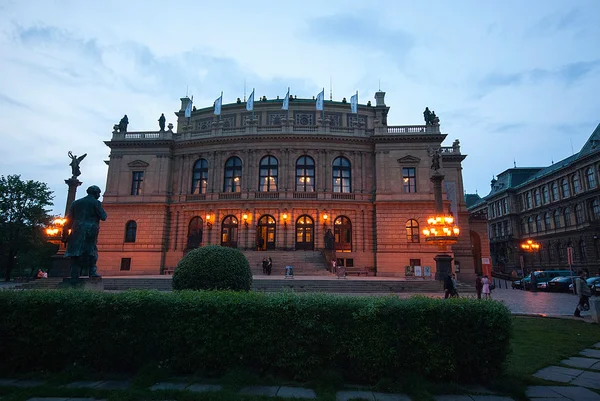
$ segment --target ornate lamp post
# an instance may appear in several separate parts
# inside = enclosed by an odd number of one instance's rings
[[[427,225],[423,230],[425,241],[438,246],[440,251],[446,252],[446,246],[457,243],[460,232],[459,227],[455,224],[454,217],[444,212],[443,208],[442,191],[442,182],[445,176],[439,172],[440,164],[439,165],[440,155],[439,150],[435,150],[432,156],[432,164],[431,169],[434,171],[430,179],[433,184],[434,189],[435,211],[434,215],[430,216],[427,221]],[[453,259],[451,256],[445,253],[440,253],[434,259],[436,262],[436,280],[442,280],[451,272],[451,263]]]
[[[523,251],[531,254],[531,262],[532,271],[534,268],[534,259],[533,255],[535,252],[539,252],[540,248],[540,244],[530,239],[528,239],[520,245]],[[524,277],[525,277],[524,273],[526,272],[522,271],[523,278]],[[523,268],[524,270],[524,265]]]

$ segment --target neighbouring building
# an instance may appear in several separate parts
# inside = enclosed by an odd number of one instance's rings
[[[428,216],[434,213],[433,187],[430,181],[432,148],[441,150],[441,171],[444,175],[444,207],[452,213],[461,229],[458,242],[447,250],[460,267],[462,278],[473,274],[476,268],[469,217],[463,195],[462,162],[466,156],[461,153],[458,139],[450,146],[440,146],[446,137],[438,124],[393,126],[388,124],[388,108],[384,101],[385,92],[375,93],[375,104],[358,105],[358,113],[352,113],[348,101],[324,101],[324,112],[315,110],[315,100],[289,97],[289,111],[282,110],[282,100],[257,99],[253,111],[247,111],[245,101],[222,105],[221,114],[215,116],[213,107],[192,110],[190,118],[185,115],[191,99],[182,97],[175,132],[171,124],[167,130],[122,133],[116,126],[111,140],[104,143],[111,149],[103,205],[109,217],[100,227],[98,270],[108,275],[160,274],[173,268],[189,249],[211,244],[240,248],[254,267],[265,256],[276,254],[275,263],[285,260],[311,270],[306,261],[311,259],[315,269],[323,269],[329,260],[324,249],[331,247],[339,266],[373,268],[379,276],[434,278],[435,274],[435,257],[441,250],[423,239],[422,230]]]
[[[553,269],[568,268],[568,248],[572,249],[573,269],[587,267],[592,275],[600,271],[600,191],[599,187],[600,159],[600,126],[599,124],[579,152],[547,167],[521,168],[509,168],[492,180],[490,193],[482,198],[476,195],[468,195],[468,208],[472,218],[486,219],[493,267],[495,271],[510,273],[515,270],[520,273],[543,268]],[[520,246],[528,240],[540,244],[539,250],[531,252],[525,251]]]

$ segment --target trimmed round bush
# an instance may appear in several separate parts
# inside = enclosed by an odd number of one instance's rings
[[[233,248],[212,245],[198,248],[190,252],[180,260],[173,274],[173,290],[220,290],[249,291],[252,283],[252,274],[248,261],[241,251]]]

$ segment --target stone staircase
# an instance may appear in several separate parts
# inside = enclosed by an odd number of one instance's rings
[[[59,277],[51,277],[43,279],[38,279],[23,283],[13,288],[17,289],[56,289],[59,283],[63,282],[63,278]]]
[[[373,294],[416,293],[441,293],[443,287],[441,282],[430,280],[401,280],[379,279],[375,277],[363,279],[359,278],[345,279],[341,278],[321,279],[304,279],[299,277],[292,279],[276,279],[254,280],[252,286],[253,290],[263,292],[277,292],[282,291],[305,292],[340,293]]]
[[[304,276],[308,275],[313,276],[329,275],[333,276],[325,267],[325,260],[321,251],[242,251],[248,260],[254,276],[263,275],[262,268],[262,262],[265,257],[271,257],[273,261],[272,276],[285,276],[285,266],[290,265],[294,267],[293,271],[295,276]]]

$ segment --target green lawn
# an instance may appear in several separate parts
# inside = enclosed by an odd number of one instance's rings
[[[513,317],[514,328],[512,346],[512,352],[508,358],[505,376],[487,385],[492,389],[509,395],[516,400],[525,400],[525,390],[528,385],[541,383],[532,374],[543,367],[559,364],[561,360],[576,355],[581,350],[600,342],[600,326],[596,324],[589,324],[582,321],[542,318]],[[225,391],[214,394],[196,394],[174,391],[152,392],[146,388],[156,381],[168,381],[167,377],[151,369],[150,371],[140,371],[134,379],[132,389],[124,391],[101,391],[90,389],[62,389],[58,385],[81,379],[93,380],[94,376],[61,374],[41,375],[49,382],[46,386],[32,389],[0,388],[1,401],[23,401],[34,396],[109,398],[110,401],[126,401],[170,399],[179,401],[208,400],[237,401],[242,400],[254,401],[270,399],[267,397],[241,396],[236,393],[238,389],[246,385],[262,384],[266,385],[285,384],[273,377],[263,378],[234,371],[220,380],[210,380],[205,382],[224,384]],[[428,401],[433,399],[433,394],[459,394],[463,392],[460,385],[449,383],[432,383],[418,377],[414,377],[404,383],[389,383],[382,381],[375,390],[402,392],[408,394],[416,401]],[[309,383],[285,383],[286,385],[311,387],[317,390],[318,401],[334,401],[336,388],[342,384],[340,376],[322,375],[319,380]]]

